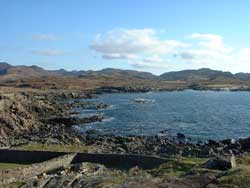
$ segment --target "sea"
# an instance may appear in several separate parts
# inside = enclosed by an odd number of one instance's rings
[[[174,136],[178,133],[184,134],[186,138],[195,141],[205,141],[211,139],[216,140],[229,139],[234,139],[250,137],[250,92],[239,91],[235,92],[223,91],[202,91],[186,90],[184,91],[154,92],[142,93],[125,93],[103,94],[93,99],[88,99],[85,101],[91,101],[95,103],[103,103],[111,105],[108,109],[90,110],[84,110],[78,109],[80,113],[79,116],[82,117],[90,116],[94,114],[102,114],[106,117],[103,122],[98,122],[77,126],[76,128],[84,134],[88,132],[94,132],[95,134],[120,135],[151,135],[166,136],[164,135]]]

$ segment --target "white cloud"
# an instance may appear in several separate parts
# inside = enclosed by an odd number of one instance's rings
[[[187,52],[182,52],[176,56],[180,55],[179,56],[183,59],[188,60],[194,60],[196,57],[194,53],[186,51]]]
[[[189,38],[197,40],[196,46],[191,46],[193,47],[180,52],[175,56],[178,58],[184,63],[188,64],[191,67],[200,68],[205,67],[222,70],[234,72],[234,73],[239,72],[250,72],[250,48],[243,48],[235,49],[225,44],[223,37],[219,35],[209,34],[196,34],[189,35]]]
[[[56,49],[43,49],[41,50],[32,50],[31,53],[35,55],[48,56],[61,56],[69,54],[70,53],[62,50]]]
[[[101,56],[105,59],[128,59],[133,60],[133,59],[135,60],[140,58],[136,55],[132,54],[125,54],[115,53],[111,53],[109,54],[104,54]]]
[[[233,51],[234,50],[230,47],[227,47],[224,43],[223,37],[219,35],[211,34],[205,34],[195,33],[191,35],[190,34],[189,38],[194,39],[198,39],[198,48],[196,49],[192,49],[186,52],[190,55],[193,55],[193,57],[204,58],[210,58],[214,59],[220,58],[218,59],[225,58],[222,56],[226,56],[230,55]]]
[[[53,34],[52,34],[38,33],[40,34],[35,34],[32,36],[32,40],[39,41],[54,41],[59,40],[59,37]]]
[[[205,34],[201,33],[194,33],[183,38],[190,43],[188,43],[171,39],[166,40],[159,36],[159,34],[163,34],[153,29],[118,29],[116,30],[112,30],[104,34],[98,34],[93,42],[90,46],[90,48],[100,54],[105,60],[121,60],[136,68],[162,69],[162,73],[166,69],[183,69],[180,67],[187,68],[203,68],[205,67],[214,69],[225,70],[234,72],[241,71],[247,68],[250,72],[250,48],[246,48],[236,49],[228,45],[224,41],[224,37],[220,35],[208,33]],[[164,35],[168,33],[164,33]]]
[[[157,63],[153,63],[142,61],[129,61],[128,63],[132,66],[136,68],[143,69],[167,69],[170,67],[166,64]]]
[[[250,65],[250,48],[244,48],[240,50],[239,53],[239,62],[248,62]]]
[[[232,50],[232,48],[226,47],[224,44],[223,37],[219,35],[211,34],[205,34],[195,33],[191,35],[190,34],[189,38],[202,40],[199,42],[199,46],[213,51],[217,51],[223,53],[230,53]]]
[[[141,53],[160,54],[172,53],[177,49],[182,47],[186,47],[186,44],[175,40],[160,40],[157,35],[156,31],[152,29],[134,29],[130,30],[122,29],[114,30],[110,31],[103,35],[99,34],[97,35],[95,41],[89,46],[94,50],[103,54],[137,54]]]
[[[161,66],[157,65],[153,65],[153,63],[158,63],[164,63],[164,60],[160,56],[174,53],[178,51],[178,49],[186,48],[188,45],[182,42],[174,40],[163,40],[158,37],[158,32],[152,29],[119,29],[110,31],[105,34],[98,34],[93,42],[90,46],[90,48],[101,54],[104,59],[118,59],[130,61],[132,60],[136,62],[141,62],[139,63],[133,63],[141,66],[142,63],[148,67],[150,66],[159,67]],[[166,67],[162,64],[161,67]]]
[[[150,63],[156,63],[154,62],[158,63],[161,63],[165,61],[160,57],[161,56],[155,55],[154,56],[141,59],[145,62]]]
[[[189,34],[188,38],[191,39],[194,44],[193,46],[185,50],[179,52],[176,56],[178,58],[184,63],[188,63],[192,66],[205,67],[214,68],[219,67],[216,69],[224,69],[226,68],[226,64],[230,63],[236,58],[234,57],[236,52],[233,48],[226,45],[222,36],[213,34],[205,34],[195,33],[190,35]]]

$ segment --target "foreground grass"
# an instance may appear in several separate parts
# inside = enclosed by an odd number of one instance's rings
[[[221,179],[220,177],[220,187],[223,188],[249,188],[250,186],[250,157],[245,157],[237,159],[237,168],[233,170],[228,171]]]
[[[207,158],[197,158],[185,157],[181,157],[163,164],[158,167],[160,168],[152,169],[147,172],[156,177],[160,177],[169,176],[180,177],[184,175],[196,167],[203,163],[207,161]]]
[[[21,164],[11,163],[0,163],[0,170],[6,170],[15,168],[26,167],[30,165],[27,165]],[[18,188],[24,185],[26,183],[22,182],[16,182],[8,184],[0,185],[0,188]]]
[[[16,182],[14,183],[7,184],[3,185],[0,185],[0,188],[18,188],[24,185],[26,183],[22,182]]]
[[[0,169],[2,170],[16,168],[21,167],[25,167],[29,165],[26,165],[22,164],[10,163],[0,163]]]
[[[212,173],[216,174],[221,177],[218,182],[220,188],[249,188],[250,186],[250,157],[246,157],[240,158],[237,159],[237,168],[226,171],[220,171],[205,169],[204,169],[199,166],[208,160],[205,158],[196,158],[182,157],[175,160],[173,160],[167,163],[162,164],[159,168],[148,170],[148,173],[152,175],[154,177],[185,177],[185,175],[191,172],[200,174],[209,172]]]
[[[88,146],[82,145],[67,145],[51,144],[47,144],[33,143],[31,144],[23,145],[15,147],[14,149],[26,150],[33,151],[47,151],[64,152],[87,152],[88,150]]]
[[[210,172],[217,174],[220,178],[218,179],[220,188],[250,188],[250,157],[242,157],[237,159],[237,168],[226,171],[214,171],[206,169],[201,168],[201,164],[205,163],[209,159],[205,158],[178,157],[178,158],[172,160],[159,166],[159,168],[148,170],[142,170],[141,174],[149,174],[153,177],[178,177],[176,178],[184,177],[191,172],[200,174]],[[74,152],[87,152],[90,147],[83,145],[69,145],[45,144],[33,143],[16,147],[15,149],[29,150],[34,151],[42,150],[43,151]],[[117,173],[117,171],[112,179],[108,178],[105,180],[106,184],[112,184],[123,183],[128,178],[128,174],[124,172]],[[19,167],[19,164],[12,164],[0,163],[0,169],[6,169],[10,168]]]

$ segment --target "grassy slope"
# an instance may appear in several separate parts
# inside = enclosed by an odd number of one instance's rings
[[[24,167],[28,166],[23,164],[9,163],[0,163],[0,170],[7,169],[17,168],[20,167]]]
[[[50,144],[51,145],[46,144],[42,144],[36,143],[38,144],[30,144],[18,146],[13,149],[17,149],[23,150],[40,151],[48,151],[65,152],[87,152],[88,150],[88,146],[82,145],[68,145]]]
[[[200,174],[210,172],[222,177],[219,180],[220,188],[249,188],[250,182],[250,157],[238,158],[237,161],[237,168],[225,172],[219,171],[215,171],[201,168],[200,165],[204,163],[208,158],[199,158],[181,157],[178,158],[174,159],[167,163],[162,164],[159,168],[148,170],[141,170],[138,172],[138,176],[143,176],[149,173],[153,177],[159,177],[164,178],[173,177],[180,178],[185,177],[186,174],[193,173],[198,173]],[[80,151],[86,151],[87,147],[80,145],[81,146],[73,145],[55,145],[33,144],[22,146],[17,149],[37,150],[60,151],[73,151],[71,152]],[[123,182],[131,176],[132,171],[126,172],[113,169],[109,169],[112,171],[109,173],[113,173],[115,178],[107,178],[102,184],[118,184]],[[0,169],[5,169],[9,168],[20,167],[20,164],[6,164],[0,163]],[[7,185],[12,187],[17,187],[23,182],[15,184]]]
[[[237,159],[237,168],[229,171],[221,178],[220,177],[220,182],[221,188],[249,188],[250,186],[250,157],[242,157],[244,158]]]

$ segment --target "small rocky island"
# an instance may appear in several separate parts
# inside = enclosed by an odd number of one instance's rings
[[[151,99],[147,99],[139,98],[138,99],[134,99],[134,102],[139,104],[143,104],[152,103],[155,101]]]

